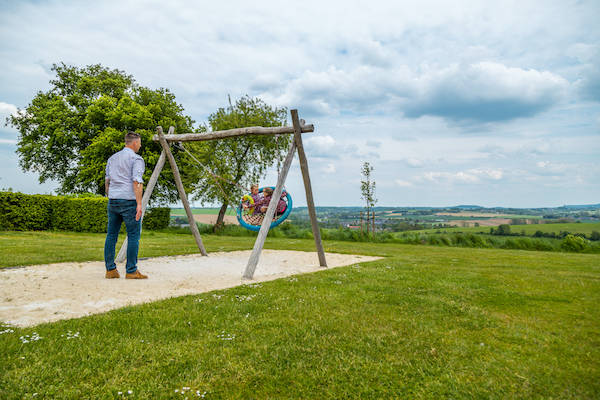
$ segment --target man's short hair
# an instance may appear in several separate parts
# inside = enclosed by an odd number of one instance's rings
[[[133,131],[128,131],[125,135],[124,139],[126,144],[129,144],[138,139],[140,139],[140,134],[137,133]]]

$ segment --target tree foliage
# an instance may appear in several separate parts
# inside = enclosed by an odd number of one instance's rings
[[[217,220],[217,226],[221,224],[228,205],[237,206],[237,202],[252,183],[258,183],[266,174],[268,168],[273,166],[282,159],[291,141],[291,135],[270,136],[263,135],[259,136],[240,136],[227,139],[188,143],[184,146],[203,164],[185,172],[186,184],[194,194],[194,198],[204,203],[218,203],[223,204]],[[260,99],[244,96],[226,108],[220,108],[208,117],[208,123],[213,131],[252,126],[274,127],[285,125],[287,109],[272,107]],[[182,154],[188,163],[195,163],[188,155]]]
[[[376,182],[371,180],[371,174],[374,169],[369,162],[364,162],[361,169],[361,173],[363,177],[363,180],[361,180],[361,198],[365,201],[366,221],[366,228],[367,234],[369,231],[370,222],[374,217],[374,213],[373,209],[378,200],[375,197]],[[374,233],[374,222],[372,228]]]
[[[104,195],[104,171],[108,158],[123,147],[123,138],[126,131],[133,130],[141,134],[142,142],[141,154],[146,164],[144,180],[148,180],[159,157],[161,149],[159,144],[151,140],[158,124],[164,127],[174,126],[177,133],[193,132],[193,119],[184,115],[182,106],[176,103],[174,94],[167,89],[153,90],[137,85],[133,77],[117,69],[110,70],[98,64],[80,68],[61,63],[53,65],[52,69],[57,77],[50,81],[51,89],[45,92],[39,91],[27,107],[7,120],[20,132],[17,151],[21,168],[26,171],[38,172],[40,184],[51,178],[60,184],[59,193],[74,193],[91,192]],[[153,197],[163,200],[175,200],[176,192],[170,169],[164,169]]]

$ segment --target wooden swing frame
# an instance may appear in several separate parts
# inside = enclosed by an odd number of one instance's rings
[[[301,133],[314,132],[314,125],[306,125],[298,117],[297,109],[291,109],[291,117],[293,126],[273,127],[249,127],[203,133],[174,134],[174,127],[170,127],[167,135],[164,134],[161,126],[157,126],[157,133],[152,139],[160,143],[162,151],[150,178],[142,199],[142,219],[155,185],[167,159],[170,165],[179,195],[187,215],[191,230],[200,252],[204,256],[208,256],[193,216],[182,182],[178,167],[170,149],[170,142],[197,141],[216,140],[239,136],[293,134],[295,138],[291,143],[265,216],[243,275],[244,279],[252,279],[257,265],[280,197],[295,153],[298,153],[305,189],[308,210],[320,266],[327,267],[321,236],[317,221],[307,160],[302,141]],[[116,262],[123,262],[126,256],[127,244],[126,238],[116,258]]]

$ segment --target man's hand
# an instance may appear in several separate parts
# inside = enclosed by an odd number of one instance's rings
[[[136,199],[137,204],[136,213],[136,221],[139,221],[142,215],[142,201],[143,187],[142,183],[136,182],[134,180],[133,184],[133,188]]]

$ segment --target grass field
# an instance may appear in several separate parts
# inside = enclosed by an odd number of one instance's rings
[[[384,260],[204,294],[181,297],[26,329],[0,328],[0,399],[49,398],[208,398],[594,398],[600,397],[600,259],[598,255],[344,242],[324,242],[327,251],[386,256]],[[3,266],[65,260],[102,259],[103,234],[0,232],[0,252]],[[145,232],[141,244],[141,257],[197,252],[192,236]],[[203,236],[209,251],[252,248],[253,237]],[[267,248],[314,250],[312,240],[267,239]],[[24,342],[22,337],[35,335],[41,339]]]
[[[557,234],[562,231],[567,231],[571,233],[583,233],[587,235],[591,234],[594,231],[600,231],[600,223],[558,223],[554,224],[540,224],[518,225],[510,225],[512,233],[521,233],[523,230],[529,236],[533,235],[536,231],[549,232],[554,232]],[[443,232],[486,233],[490,233],[490,227],[453,227],[451,228],[437,228],[410,232],[431,233]]]

